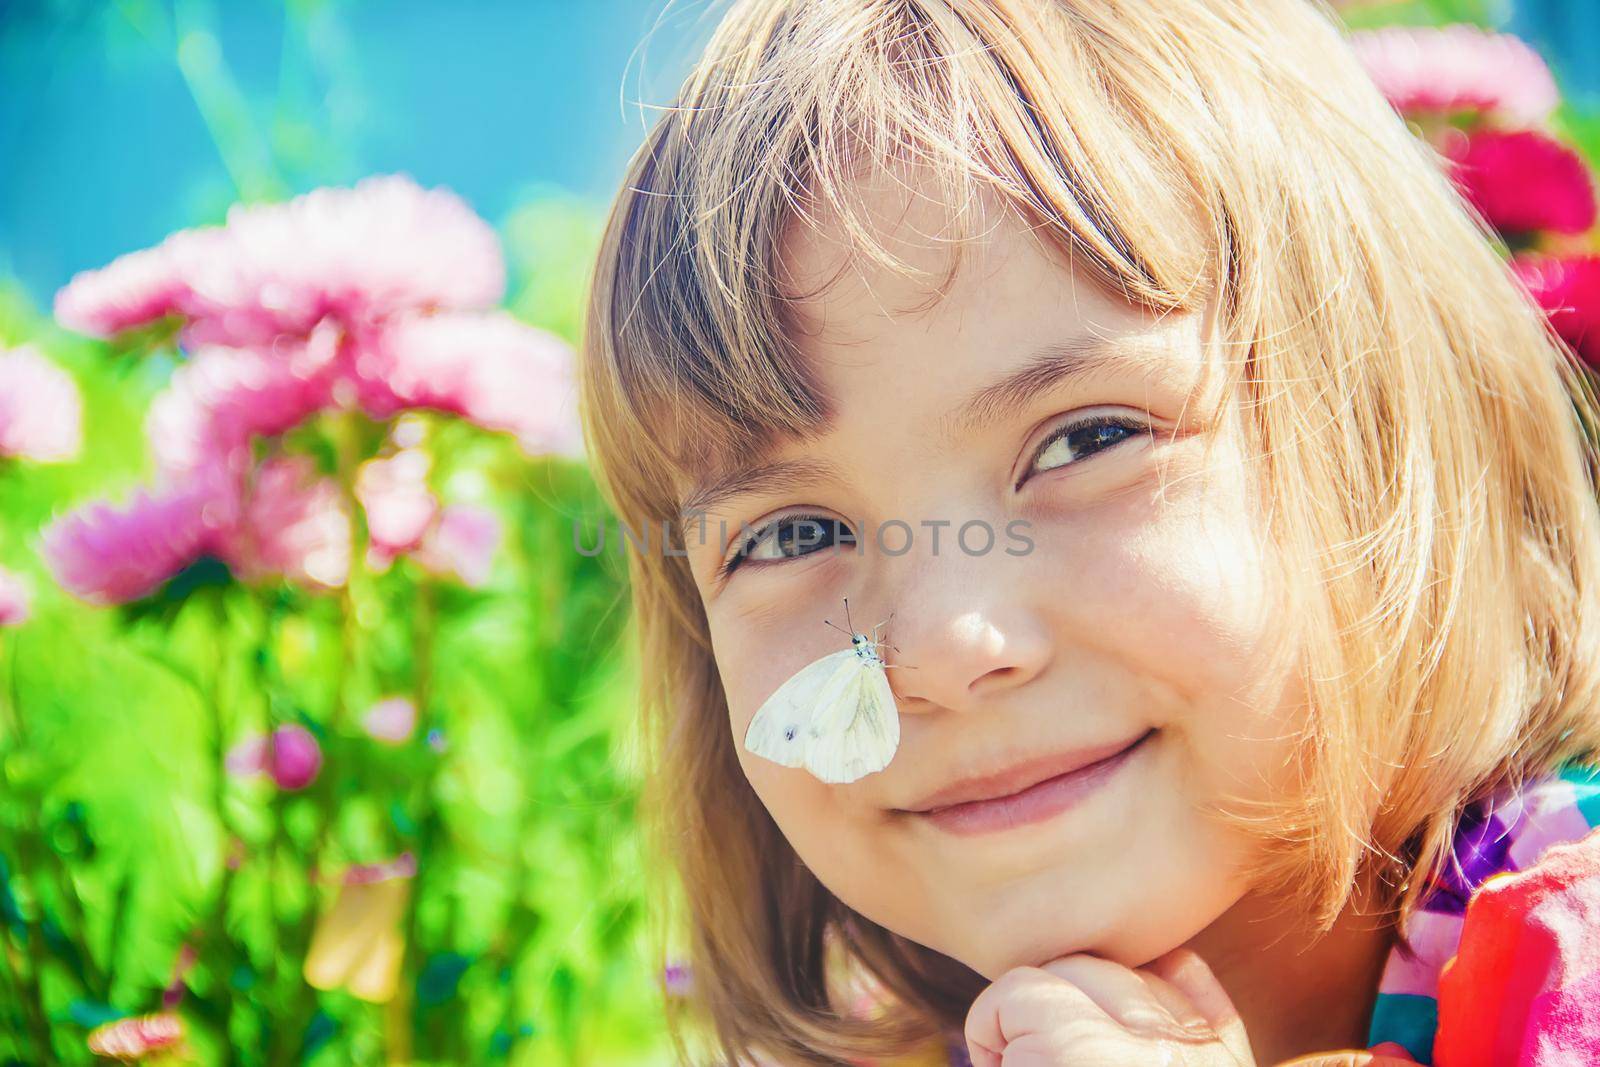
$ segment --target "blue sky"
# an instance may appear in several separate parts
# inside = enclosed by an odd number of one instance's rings
[[[704,4],[675,4],[657,26],[666,0],[459,0],[453,3],[140,0],[17,3],[0,0],[0,273],[17,275],[41,307],[73,273],[157,242],[174,229],[214,218],[243,191],[277,197],[382,172],[405,171],[425,185],[446,184],[495,223],[532,188],[550,186],[604,201],[650,117],[624,102],[669,100],[703,28]]]

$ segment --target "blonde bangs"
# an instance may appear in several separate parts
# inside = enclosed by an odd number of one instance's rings
[[[640,484],[680,485],[729,462],[748,460],[781,439],[802,439],[825,425],[830,407],[788,335],[786,305],[797,296],[783,274],[779,252],[790,225],[831,225],[848,236],[852,252],[909,274],[917,272],[889,249],[861,204],[860,183],[872,172],[891,174],[910,194],[947,207],[950,227],[930,238],[950,247],[953,273],[963,245],[981,234],[983,200],[998,199],[1110,289],[1152,310],[1188,310],[1203,293],[1211,236],[1183,232],[1196,177],[1185,160],[1155,154],[1164,143],[1119,105],[1107,88],[1113,79],[1053,12],[977,4],[735,4],[719,27],[707,55],[633,161],[600,258],[615,273],[597,280],[605,303],[594,308],[597,366],[588,398],[623,439],[650,444],[629,466],[651,472]],[[675,517],[664,497],[651,511],[659,520]]]
[[[637,528],[674,522],[687,485],[826,427],[830,405],[785,327],[794,294],[779,255],[790,226],[821,225],[845,234],[854,253],[906,273],[863,206],[859,183],[878,173],[948,207],[952,272],[995,199],[1105,287],[1156,313],[1217,308],[1222,365],[1253,454],[1264,529],[1294,567],[1284,627],[1298,633],[1308,691],[1297,791],[1267,805],[1234,798],[1213,814],[1264,845],[1256,881],[1326,928],[1356,895],[1382,914],[1403,915],[1445,851],[1460,808],[1488,792],[1600,750],[1596,409],[1592,385],[1523,294],[1431,155],[1386,105],[1342,41],[1331,13],[1305,0],[739,0],[730,6],[700,62],[631,163],[599,253],[580,376],[585,431],[596,477],[619,519]],[[808,873],[741,774],[698,589],[682,557],[630,547],[628,556],[643,675],[644,803],[680,915],[662,935],[683,939],[698,982],[694,1007],[730,1060],[758,1052],[801,1064],[891,1053],[960,1019],[981,978],[851,912]],[[886,987],[898,1010],[870,1022],[848,1018],[830,975],[838,953]]]

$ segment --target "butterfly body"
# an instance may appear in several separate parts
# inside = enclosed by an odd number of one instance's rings
[[[876,651],[878,643],[866,634],[851,633],[851,647],[828,654],[802,668],[775,691],[755,714],[746,732],[745,746],[749,751],[787,767],[803,768],[827,784],[847,783],[886,767],[898,746],[900,735],[898,715],[885,663]]]

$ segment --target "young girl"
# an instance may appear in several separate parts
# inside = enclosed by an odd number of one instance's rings
[[[722,1059],[743,1063],[1264,1064],[1304,1062],[1581,1063],[1600,1028],[1595,961],[1595,784],[1585,763],[1600,746],[1596,579],[1600,559],[1588,389],[1439,170],[1362,74],[1328,13],[1305,0],[735,0],[689,79],[633,161],[600,254],[581,385],[590,453],[607,498],[631,532],[629,564],[643,657],[650,814],[682,891],[694,1003]],[[901,734],[883,770],[833,785],[744,748],[752,715],[790,675],[843,646],[844,600],[857,632],[879,624]]]

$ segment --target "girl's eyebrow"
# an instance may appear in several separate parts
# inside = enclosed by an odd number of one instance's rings
[[[702,515],[730,497],[751,492],[781,493],[801,485],[831,480],[844,481],[842,471],[830,461],[819,458],[801,458],[777,460],[729,472],[690,492],[680,510],[679,524],[686,524],[691,519]]]
[[[981,389],[941,420],[940,438],[947,447],[953,447],[962,435],[972,433],[1010,414],[1039,393],[1096,377],[1114,370],[1151,369],[1164,362],[1156,357],[1156,350],[1170,350],[1170,343],[1142,336],[1111,338],[1087,335],[1060,342],[1047,343],[1035,351],[1022,366]]]

